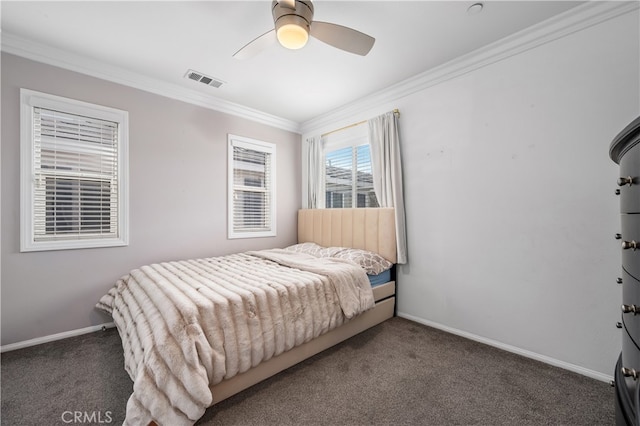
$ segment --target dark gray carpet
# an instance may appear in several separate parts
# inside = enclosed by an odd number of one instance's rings
[[[209,409],[197,425],[614,425],[614,390],[608,384],[399,318],[393,318]],[[74,411],[82,412],[84,424],[121,424],[132,383],[124,370],[120,339],[114,329],[2,354],[1,364],[2,394],[2,425],[64,425]]]

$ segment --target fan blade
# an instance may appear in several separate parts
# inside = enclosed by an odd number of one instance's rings
[[[311,35],[323,42],[339,49],[363,56],[367,55],[375,43],[375,38],[354,29],[335,24],[317,21],[313,21],[310,30]]]
[[[255,56],[261,52],[277,42],[277,39],[275,29],[272,29],[251,41],[235,53],[233,57],[237,59],[247,59]]]
[[[278,3],[279,3],[284,7],[294,10],[296,9],[295,0],[279,0]]]

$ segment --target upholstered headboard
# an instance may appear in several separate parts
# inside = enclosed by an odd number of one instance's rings
[[[343,209],[337,208],[335,209],[302,209],[298,211],[298,243],[313,242],[325,247],[335,246],[356,248],[368,250],[379,254],[391,262],[396,263],[396,238],[394,212],[394,208],[359,208]]]

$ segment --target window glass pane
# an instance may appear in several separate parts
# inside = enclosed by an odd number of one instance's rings
[[[234,185],[239,186],[248,186],[265,188],[266,179],[268,170],[268,153],[260,152],[238,147],[234,147]]]
[[[347,147],[327,153],[325,157],[325,182],[326,192],[331,194],[330,204],[327,204],[327,207],[339,208],[346,207],[351,207],[350,199],[344,200],[345,194],[350,194],[353,189],[353,147]]]
[[[34,110],[34,136],[35,166],[34,173],[36,180],[34,207],[34,241],[66,240],[90,237],[95,238],[113,238],[118,236],[118,166],[117,137],[118,123],[37,107]]]
[[[233,151],[234,165],[234,209],[233,226],[235,231],[261,231],[268,230],[270,225],[268,208],[269,194],[267,190],[269,186],[270,153],[263,152],[235,146]]]
[[[46,198],[45,213],[46,235],[77,234],[110,233],[111,229],[111,210],[110,181],[97,181],[69,179],[49,177],[46,181]]]
[[[351,146],[327,152],[325,156],[325,207],[330,208],[373,207],[378,206],[374,191],[371,170],[370,150],[369,145],[361,145],[357,146]]]
[[[268,229],[269,224],[267,220],[267,194],[254,192],[241,191],[237,191],[236,196],[236,203],[234,211],[234,228],[236,231],[241,230],[249,231],[250,230],[261,230]]]

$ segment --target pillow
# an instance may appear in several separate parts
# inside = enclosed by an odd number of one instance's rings
[[[370,275],[376,275],[391,268],[393,264],[376,253],[360,249],[348,248],[341,248],[340,250],[336,250],[331,256],[332,257],[338,258],[350,261],[359,265]]]
[[[296,252],[308,254],[317,257],[323,257],[323,253],[324,249],[323,247],[315,243],[311,242],[304,242],[306,243],[301,243],[289,246],[284,249]]]

